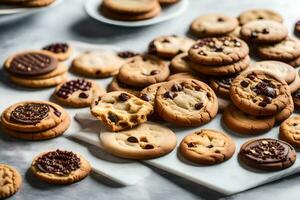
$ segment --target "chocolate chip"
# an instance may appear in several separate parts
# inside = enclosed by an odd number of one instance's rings
[[[219,22],[223,22],[226,21],[222,18],[220,17],[216,20]]]
[[[195,147],[194,143],[193,142],[189,142],[191,143],[188,143],[188,147],[191,147],[189,148]]]
[[[170,41],[169,40],[165,38],[166,39],[164,39],[160,42],[165,43],[170,43]]]
[[[85,99],[89,97],[89,95],[83,92],[82,91],[79,95],[79,98],[81,98]]]
[[[259,20],[263,20],[265,18],[261,16],[258,16],[257,19]]]
[[[167,98],[169,98],[173,100],[177,95],[178,94],[168,91],[164,93],[164,97]]]
[[[207,146],[207,148],[213,148],[214,146],[210,144],[210,145]]]
[[[51,44],[43,48],[43,50],[51,51],[51,52],[59,54],[57,53],[63,53],[67,52],[69,48],[68,44],[64,43],[55,43]]]
[[[261,101],[258,105],[262,107],[266,107],[267,105],[268,104],[264,101]]]
[[[240,83],[242,87],[246,88],[247,86],[248,88],[249,83],[243,80],[244,81],[240,81],[242,82]]]
[[[265,27],[262,31],[263,34],[268,34],[269,32],[270,31],[266,28]]]
[[[172,91],[174,92],[178,92],[183,90],[183,86],[182,88],[181,84],[174,84],[171,88]]]
[[[293,126],[297,126],[298,124],[297,123],[293,123]]]
[[[118,52],[118,56],[122,58],[130,58],[138,55],[138,53],[136,53],[129,51],[121,51],[123,52]]]
[[[150,75],[156,75],[160,73],[160,71],[158,70],[152,70],[150,73]]]
[[[138,143],[139,142],[137,138],[133,136],[131,136],[127,138],[127,141],[131,143]]]
[[[199,109],[203,108],[204,104],[201,102],[196,104],[194,105],[196,106],[194,106],[196,110],[201,110]]]
[[[110,113],[108,116],[108,118],[111,122],[115,122],[114,123],[119,121],[119,120],[118,116],[115,115]]]
[[[200,55],[207,56],[207,55],[203,50],[199,51],[198,55],[199,54]]]
[[[206,96],[209,98],[213,97],[212,96],[212,94],[208,92],[207,91]]]
[[[154,149],[154,146],[151,144],[145,144],[147,145],[143,148],[146,149]]]
[[[150,96],[146,94],[143,94],[139,97],[145,101],[149,102],[151,100]]]
[[[253,74],[248,74],[247,77],[248,78],[251,80],[254,80],[255,79],[255,75]]]
[[[216,47],[215,50],[217,52],[222,52],[224,48],[222,47]]]
[[[119,96],[119,100],[123,101],[124,102],[128,100],[129,98],[130,100],[130,96],[129,95],[125,93],[121,93]]]
[[[272,102],[272,98],[271,97],[267,97],[262,100],[268,104],[270,104]]]

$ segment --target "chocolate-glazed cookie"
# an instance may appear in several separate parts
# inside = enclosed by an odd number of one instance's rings
[[[4,65],[5,65],[6,70],[13,75],[20,76],[36,76],[46,74],[54,70],[55,70],[58,65],[58,61],[57,60],[52,54],[45,51],[27,51],[29,52],[25,52],[14,55],[7,59]]]
[[[59,61],[63,61],[68,59],[71,55],[72,51],[72,48],[66,43],[52,43],[42,48],[43,50],[51,52]]]
[[[43,153],[36,157],[33,161],[31,167],[31,171],[40,179],[49,183],[56,184],[70,184],[81,180],[87,176],[91,172],[91,167],[87,160],[84,159],[81,155],[74,153],[70,151],[58,150],[54,150],[56,151],[51,151]]]
[[[225,37],[220,37],[204,38],[199,40],[192,46],[188,52],[189,53],[189,57],[191,61],[199,64],[208,65],[221,65],[230,64],[238,61],[244,58],[248,55],[249,51],[248,45],[243,41],[233,36],[223,36]]]
[[[242,145],[239,153],[239,157],[242,162],[247,165],[253,168],[270,171],[277,170],[281,170],[289,167],[293,165],[296,159],[296,153],[294,148],[289,144],[283,141],[269,138],[263,138],[261,139],[251,140]]]
[[[229,91],[231,84],[231,83],[238,74],[235,74],[233,75],[221,77],[219,77],[211,78],[209,81],[209,86],[214,90],[218,97],[219,96],[228,99],[230,98]]]
[[[234,79],[231,85],[230,90],[230,97],[235,106],[244,112],[251,115],[260,116],[273,115],[280,111],[288,104],[290,95],[290,90],[286,82],[273,74],[269,72],[260,70],[250,70],[242,73]]]

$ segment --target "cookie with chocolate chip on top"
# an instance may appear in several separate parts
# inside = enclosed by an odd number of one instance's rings
[[[272,10],[266,9],[250,9],[252,10],[247,10],[241,13],[238,17],[238,18],[240,25],[243,25],[247,23],[252,21],[263,20],[270,20],[282,23],[283,21],[283,17],[278,13]]]
[[[72,47],[69,44],[65,43],[53,43],[48,45],[47,45],[42,48],[42,49],[51,53],[55,56],[57,60],[62,61],[64,61],[68,59],[71,55],[73,51]]]
[[[181,126],[197,126],[206,123],[210,121],[216,116],[218,109],[218,103],[216,95],[210,87],[204,83],[200,81],[193,79],[175,79],[164,84],[160,86],[157,92],[155,100],[155,106],[156,110],[160,117],[167,121],[175,124]]]

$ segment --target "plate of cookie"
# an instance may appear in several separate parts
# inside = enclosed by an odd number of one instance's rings
[[[0,16],[6,16],[10,15],[19,14],[31,13],[35,11],[39,11],[43,9],[48,8],[54,7],[62,3],[65,0],[17,0],[13,1],[5,0],[0,0]]]
[[[85,9],[89,16],[93,18],[98,21],[109,24],[120,26],[133,27],[146,26],[158,23],[172,19],[182,14],[186,9],[188,4],[188,0],[145,0],[139,1],[121,0],[117,1],[105,0],[87,0],[85,3]]]

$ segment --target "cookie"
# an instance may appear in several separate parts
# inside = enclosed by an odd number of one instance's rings
[[[44,130],[50,129],[56,126],[66,119],[67,115],[63,108],[56,104],[46,101],[29,101],[17,103],[11,106],[4,110],[1,116],[1,121],[2,125],[12,130],[16,131],[29,132],[27,133],[34,132],[38,132]]]
[[[157,91],[159,88],[161,86],[167,82],[162,82],[160,83],[153,84],[143,89],[140,93],[139,97],[145,101],[149,102],[155,109],[155,99]]]
[[[231,105],[231,101],[223,98],[218,97],[218,111],[219,113],[223,113],[225,109],[229,106],[230,103]]]
[[[300,89],[297,90],[297,91],[292,94],[293,102],[293,103],[295,107],[295,108],[299,110],[300,108]]]
[[[172,73],[180,73],[184,72],[189,73],[194,73],[194,71],[190,66],[189,58],[187,53],[181,53],[174,57],[171,61],[169,67]]]
[[[299,71],[296,75],[296,76],[295,80],[291,83],[290,82],[289,86],[291,93],[295,93],[299,88],[300,90],[300,82]]]
[[[231,36],[223,36],[225,37],[211,38],[204,38],[197,41],[188,52],[189,54],[189,59],[193,62],[200,64],[207,65],[224,65],[233,63],[239,61],[247,56],[249,52],[249,49],[247,44],[241,40],[235,37]]]
[[[241,27],[242,26],[238,26],[230,33],[229,34],[229,35],[234,37],[241,38],[241,33],[240,35]]]
[[[48,6],[55,2],[55,0],[30,0],[32,1],[27,1],[22,3],[22,6],[29,7],[43,7]]]
[[[222,118],[223,123],[231,130],[240,134],[256,135],[259,134],[266,132],[270,130],[274,127],[275,123],[275,117],[273,116],[260,117],[249,115],[241,111],[231,104],[224,111]]]
[[[285,120],[290,117],[293,114],[294,110],[294,106],[295,108],[292,96],[289,96],[289,101],[285,108],[283,109],[275,115],[276,123],[279,123]]]
[[[230,99],[229,91],[231,84],[231,83],[238,74],[235,74],[233,75],[221,77],[219,77],[211,78],[209,81],[209,86],[215,91],[216,95],[226,99]]]
[[[76,153],[69,151],[61,150],[57,149],[57,150],[45,152],[35,157],[31,165],[31,172],[39,179],[43,181],[47,182],[51,184],[57,184],[62,185],[71,184],[79,181],[83,179],[88,176],[91,170],[91,166],[87,160],[82,156]]]
[[[244,70],[249,66],[250,62],[250,58],[251,57],[247,56],[246,57],[236,62],[231,64],[221,65],[206,65],[194,63],[190,63],[190,66],[193,70],[198,72],[204,74],[212,76],[224,76],[238,73]]]
[[[247,71],[242,73],[233,80],[231,84],[230,91],[230,97],[235,106],[239,108],[242,111],[248,114],[258,116],[274,115],[283,109],[287,105],[289,101],[290,91],[288,86],[286,82],[275,75],[266,71],[260,70],[253,71]]]
[[[155,102],[156,110],[160,117],[167,121],[175,124],[181,126],[196,126],[207,123],[213,119],[217,113],[218,109],[218,104],[216,95],[210,87],[204,83],[200,81],[193,79],[176,79],[163,84],[158,90],[156,96]]]
[[[125,21],[136,21],[149,19],[159,15],[161,12],[161,6],[156,1],[156,6],[152,9],[149,11],[144,13],[128,14],[116,12],[102,4],[100,8],[100,12],[105,16],[112,19],[116,20]]]
[[[50,87],[55,86],[67,80],[67,74],[65,73],[63,74],[49,78],[43,79],[42,79],[22,78],[18,76],[9,75],[10,80],[16,84],[24,87],[35,88],[46,88]]]
[[[296,148],[300,148],[300,116],[298,115],[289,118],[283,122],[280,126],[280,131],[279,137],[280,139],[285,141],[290,144],[294,147]]]
[[[167,35],[169,36],[161,36],[157,38],[156,38],[149,44],[148,51],[151,54],[166,59],[170,59],[179,54],[185,52],[187,52],[189,49],[195,42],[194,40],[183,36],[171,35]]]
[[[53,56],[53,54],[46,51],[25,51],[27,52],[22,52],[11,56],[6,60],[4,64],[4,68],[8,71],[10,75],[17,76],[22,76],[22,78],[28,77],[32,77],[42,75],[49,73],[57,68],[58,64],[58,63],[57,59]]]
[[[22,178],[19,172],[14,168],[8,165],[0,163],[0,199],[5,199],[13,195],[17,192],[18,192],[21,186],[22,182]]]
[[[223,162],[231,158],[235,151],[235,144],[233,140],[227,135],[221,132],[216,131],[211,129],[202,129],[186,136],[182,141],[180,145],[180,151],[183,156],[188,160],[192,162],[201,164],[206,165],[211,165]]]
[[[296,33],[296,34],[300,34],[300,20],[298,20],[295,24],[295,28],[294,29]]]
[[[138,0],[140,1],[132,0],[104,0],[102,5],[116,12],[120,13],[129,14],[133,14],[144,13],[148,12],[154,8],[157,4],[157,1],[155,0]]]
[[[66,116],[64,120],[59,124],[56,126],[49,129],[42,130],[38,132],[24,132],[23,130],[15,131],[17,130],[8,129],[7,127],[3,126],[2,127],[3,131],[8,135],[14,138],[18,139],[35,141],[51,139],[56,137],[60,136],[65,133],[65,132],[69,127],[71,122],[70,121],[70,117],[68,116]]]
[[[59,63],[57,67],[57,68],[50,72],[46,74],[33,76],[34,77],[28,77],[27,79],[36,80],[46,80],[50,78],[58,77],[66,74],[68,70],[68,66],[67,65],[63,63]],[[27,78],[25,78],[21,76],[9,75],[12,77],[16,77],[20,79],[24,79],[24,80]]]
[[[153,112],[153,108],[151,104],[135,96],[125,92],[121,91],[115,91],[117,92],[112,92],[104,94],[103,96],[95,99],[91,106],[91,113],[114,132],[132,128],[138,125],[147,121],[147,116]]]
[[[240,25],[243,25],[251,21],[262,20],[271,20],[283,23],[283,17],[278,13],[274,11],[266,9],[254,9],[252,10],[248,10],[241,13],[238,17],[238,18]]]
[[[117,74],[119,70],[119,69],[124,62],[115,52],[105,51],[95,51],[93,52],[86,52],[78,56],[73,60],[71,69],[76,73],[77,73],[86,77],[97,78],[102,78],[112,76]]]
[[[186,72],[181,72],[183,73],[178,73],[170,75],[167,80],[168,81],[179,79],[193,79],[198,80],[203,82],[207,82],[207,78],[205,78],[205,76],[201,74],[190,73]]]
[[[253,64],[247,69],[251,70],[255,69],[264,70],[265,70],[271,73],[273,73],[279,77],[280,77],[285,80],[288,84],[292,83],[295,79],[297,74],[296,70],[291,66],[285,63],[278,61],[261,61]]]
[[[116,54],[121,58],[127,60],[133,57],[140,55],[141,54],[131,51],[120,51]]]
[[[48,51],[52,53],[53,53],[57,60],[62,61],[64,61],[68,59],[71,55],[73,50],[72,49],[67,43],[52,43],[42,48],[43,50]]]
[[[80,79],[74,79],[76,80],[71,80],[58,85],[53,95],[56,99],[59,102],[65,105],[73,107],[87,107],[91,105],[93,99],[97,96],[102,96],[105,92],[105,90],[99,86],[98,86],[96,82],[90,80]]]
[[[264,59],[277,60],[281,61],[286,62],[294,60],[300,56],[300,41],[295,38],[289,37],[284,40],[278,43],[270,45],[264,45],[257,47],[257,51],[260,57]]]
[[[249,22],[242,26],[240,33],[242,38],[247,41],[253,43],[251,42],[258,43],[275,43],[280,42],[286,38],[288,34],[288,30],[287,29],[282,23],[270,20],[256,20],[258,21],[253,21]]]
[[[300,66],[300,56],[295,59],[288,62],[287,63],[292,66],[295,67],[295,68]]]
[[[165,5],[169,5],[174,4],[180,1],[181,0],[158,0],[160,4]]]
[[[264,138],[260,139],[251,140],[243,144],[241,148],[239,153],[239,157],[240,161],[249,166],[253,168],[258,169],[269,171],[280,170],[287,168],[293,165],[296,159],[296,153],[294,148],[289,144],[283,141],[269,138]]]
[[[119,81],[118,80],[115,76],[112,80],[112,81],[108,86],[107,90],[109,91],[107,92],[120,91],[124,91],[128,93],[132,94],[136,96],[139,96],[140,92],[143,88],[139,88],[127,85]]]
[[[201,37],[214,37],[223,36],[235,30],[235,29],[238,25],[238,20],[234,17],[229,16],[221,14],[206,14],[208,15],[203,15],[195,19],[192,23],[190,27],[190,31],[196,36]]]
[[[173,150],[176,146],[176,137],[175,133],[168,128],[164,126],[151,122],[147,122],[132,129],[118,132],[119,133],[111,132],[102,132],[100,135],[100,141],[105,151],[106,151],[116,156],[129,159],[133,159],[142,160],[156,158],[167,154]]]
[[[120,69],[118,76],[117,76],[119,81],[135,87],[145,87],[152,84],[165,81],[168,77],[170,73],[169,69],[165,62],[155,57],[146,55],[140,55],[142,56],[137,56],[131,59],[131,61],[123,65]]]

